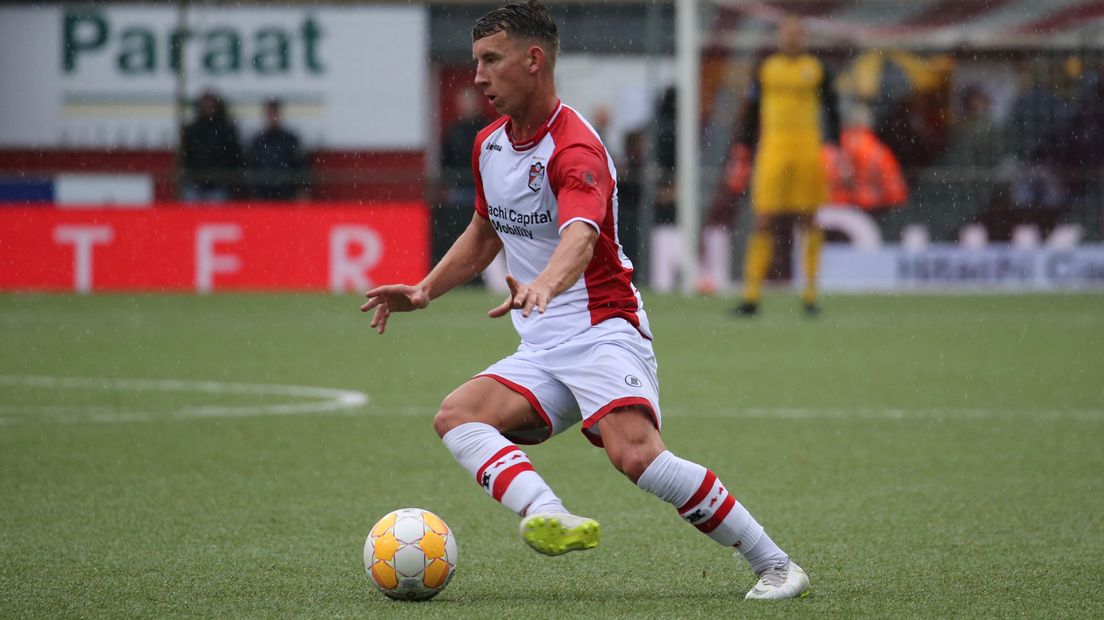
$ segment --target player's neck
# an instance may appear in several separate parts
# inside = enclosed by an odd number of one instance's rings
[[[558,107],[560,102],[554,90],[536,94],[531,100],[531,104],[517,114],[511,115],[510,120],[510,138],[515,143],[521,143],[526,141],[536,134],[539,130],[549,119]]]

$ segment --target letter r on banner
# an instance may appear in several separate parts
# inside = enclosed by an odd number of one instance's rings
[[[195,246],[196,290],[202,293],[212,292],[214,285],[214,275],[219,274],[225,274],[237,272],[241,267],[241,262],[237,256],[230,254],[215,254],[215,243],[239,241],[242,237],[242,231],[240,226],[236,224],[212,224],[210,225],[200,225],[197,229]]]
[[[111,242],[114,236],[113,228],[109,226],[83,225],[62,225],[55,228],[53,232],[54,242],[61,244],[72,244],[74,248],[74,290],[83,293],[89,292],[92,286],[93,264],[93,246],[98,244],[102,245]]]
[[[330,230],[330,292],[340,292],[364,290],[372,287],[371,279],[366,274],[379,263],[383,255],[383,243],[379,233],[367,226],[336,226]],[[360,253],[353,254],[352,249],[360,247]]]

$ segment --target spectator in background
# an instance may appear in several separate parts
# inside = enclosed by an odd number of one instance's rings
[[[624,161],[618,167],[620,173],[618,182],[619,216],[618,225],[619,238],[624,252],[635,266],[641,264],[641,227],[640,214],[644,196],[644,185],[647,160],[647,138],[644,130],[634,130],[626,133],[624,137]]]
[[[877,137],[872,129],[872,113],[865,104],[853,104],[848,115],[848,121],[841,134],[839,146],[828,143],[821,147],[830,187],[831,203],[843,205],[852,205],[873,213],[883,213],[890,208],[902,206],[908,197],[908,189],[899,164],[895,156]]]
[[[993,119],[991,99],[984,89],[976,84],[963,89],[960,120],[952,126],[946,151],[936,163],[938,167],[948,170],[950,178],[942,181],[938,193],[933,197],[931,191],[926,191],[919,197],[923,200],[941,199],[952,206],[963,217],[973,217],[987,208],[994,194],[999,168],[1006,155],[1006,148],[1002,130]]]
[[[241,172],[244,166],[244,158],[239,142],[238,131],[223,99],[215,91],[207,90],[198,99],[195,119],[183,129],[180,144],[182,168],[181,197],[185,202],[225,202],[232,197],[239,184]]]
[[[675,181],[677,160],[676,145],[677,107],[677,88],[671,85],[663,91],[657,103],[654,123],[656,176],[656,185],[654,197],[654,218],[650,236],[648,240],[650,257],[648,273],[651,287],[658,292],[669,292],[675,289],[680,262],[681,246],[681,236],[676,224],[677,207],[676,203],[677,191]]]
[[[950,110],[952,79],[954,64],[950,56],[940,55],[925,59],[907,53],[895,54],[895,63],[908,63],[910,68],[902,70],[911,75],[909,81],[915,81],[902,97],[892,102],[881,100],[873,102],[875,113],[873,126],[879,139],[894,153],[905,168],[931,165],[945,150],[951,115]]]
[[[1067,61],[1068,70],[1075,71],[1079,80],[1078,91],[1071,112],[1071,117],[1062,133],[1063,138],[1059,153],[1058,163],[1064,170],[1070,194],[1082,194],[1101,181],[1100,176],[1096,171],[1104,162],[1104,82],[1101,75],[1101,64],[1084,64],[1079,58],[1072,58]]]
[[[456,93],[454,101],[458,116],[444,131],[440,151],[440,179],[442,186],[441,196],[432,212],[432,237],[431,250],[434,263],[438,262],[465,229],[470,221],[475,203],[475,185],[472,173],[472,146],[479,131],[489,123],[483,112],[482,97],[474,88],[466,87]]]
[[[962,119],[952,127],[947,151],[941,161],[943,165],[964,166],[994,167],[999,165],[1004,157],[1006,149],[1001,129],[996,123],[991,113],[992,105],[991,98],[981,86],[973,85],[964,89],[962,96]]]
[[[1019,93],[1013,104],[1008,126],[1008,144],[1017,162],[1028,166],[1050,162],[1058,145],[1053,140],[1070,115],[1070,104],[1056,93],[1057,88],[1050,64],[1044,58],[1034,58],[1021,69]]]
[[[298,136],[282,126],[282,105],[280,100],[274,98],[265,102],[264,109],[266,126],[253,138],[248,153],[249,181],[252,198],[266,201],[288,201],[307,198],[306,175],[306,160]]]
[[[1062,162],[1064,152],[1072,141],[1069,126],[1074,117],[1076,101],[1059,95],[1060,70],[1046,58],[1034,58],[1024,65],[1021,73],[1020,92],[1013,104],[1006,138],[1012,160],[1009,183],[998,192],[978,218],[985,227],[992,241],[1010,241],[1019,225],[1035,226],[1043,238],[1049,234],[1068,205],[1067,187],[1055,168]]]
[[[676,210],[675,199],[676,191],[674,186],[675,172],[677,161],[676,145],[677,107],[677,89],[673,85],[664,90],[658,103],[655,121],[655,150],[658,178],[655,212],[655,225],[674,225]]]

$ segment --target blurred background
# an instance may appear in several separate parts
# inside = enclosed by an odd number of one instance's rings
[[[472,86],[470,25],[495,3],[455,2],[353,2],[3,3],[0,13],[0,232],[1,288],[8,290],[358,290],[376,281],[420,278],[469,221],[472,213],[471,146],[475,131],[493,119],[493,110]],[[829,235],[821,275],[824,290],[993,289],[1055,290],[1104,287],[1104,206],[1103,3],[1096,0],[879,0],[626,2],[549,2],[561,30],[558,93],[598,129],[618,166],[622,243],[637,267],[638,284],[660,291],[734,292],[750,218],[747,197],[750,155],[735,144],[748,112],[747,97],[755,65],[775,48],[775,26],[787,14],[802,18],[809,47],[831,70],[845,130],[841,148],[823,150],[833,196],[818,217]],[[778,252],[770,277],[782,287],[801,274],[790,252]],[[681,115],[679,100],[695,104]]]

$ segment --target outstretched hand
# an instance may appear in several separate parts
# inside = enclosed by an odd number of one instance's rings
[[[528,284],[521,283],[508,274],[506,280],[510,293],[504,302],[498,306],[488,311],[488,317],[497,318],[505,315],[513,309],[522,309],[522,317],[528,317],[535,307],[540,313],[544,313],[551,298],[551,292],[547,287],[541,286],[536,283]]]
[[[375,313],[370,324],[380,334],[384,333],[388,318],[392,312],[407,312],[424,308],[428,306],[430,300],[428,295],[422,288],[413,286],[397,284],[380,286],[366,292],[367,302],[360,307],[361,312],[368,312],[375,308]]]

